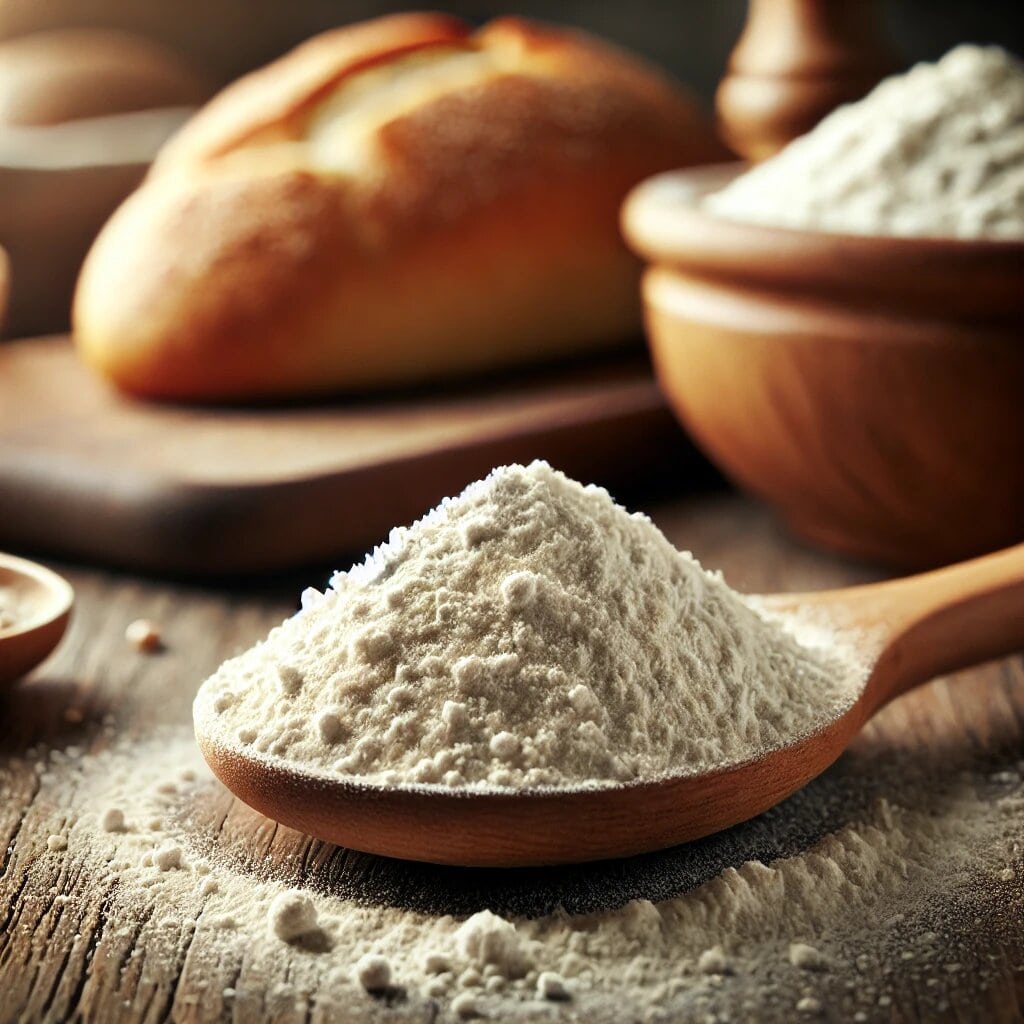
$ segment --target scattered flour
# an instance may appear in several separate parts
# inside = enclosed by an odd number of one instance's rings
[[[962,44],[935,64],[920,64],[907,73],[887,79],[861,101],[839,108],[808,133],[706,200],[706,205],[718,214],[740,220],[851,233],[931,236],[1024,238],[1024,66],[1004,49]]]
[[[638,899],[591,913],[571,914],[559,909],[535,918],[505,916],[485,910],[462,917],[403,909],[402,896],[375,902],[357,888],[333,893],[330,872],[316,868],[333,849],[322,843],[282,861],[259,816],[234,803],[206,769],[186,729],[169,729],[144,741],[121,741],[108,751],[60,761],[60,771],[41,761],[37,806],[53,808],[52,830],[69,843],[61,873],[71,891],[61,894],[62,915],[74,923],[76,905],[98,886],[107,893],[96,961],[125,956],[120,939],[144,953],[146,974],[162,985],[184,970],[181,991],[202,984],[230,1015],[290,1018],[312,1006],[314,1020],[372,1019],[425,1020],[430,999],[440,1004],[437,1020],[549,1021],[566,1018],[610,1024],[622,1020],[785,1020],[791,1013],[876,1021],[900,966],[935,977],[935,1006],[965,980],[964,951],[919,915],[948,897],[968,866],[992,879],[1019,833],[1019,821],[976,795],[974,778],[945,793],[932,783],[901,807],[881,800],[801,853],[766,863],[756,859],[724,869],[687,893],[658,901]],[[43,860],[14,851],[7,871],[24,879],[27,907],[46,902],[32,892],[36,875],[51,885]],[[124,811],[125,831],[104,830],[102,816],[112,806]],[[997,790],[1004,799],[1024,795],[1020,780]],[[831,964],[830,971],[800,970],[807,958]],[[177,850],[175,870],[160,870],[166,850]],[[387,865],[365,858],[370,875]],[[877,778],[878,765],[864,764],[865,777]],[[973,893],[968,893],[969,914],[978,913]],[[324,942],[302,942],[310,934],[323,935]],[[885,951],[890,932],[900,944]]]
[[[795,618],[772,617],[672,545],[645,515],[626,513],[602,488],[582,486],[540,462],[499,468],[407,529],[399,529],[361,565],[334,577],[326,594],[307,590],[302,609],[251,650],[227,662],[203,685],[194,705],[196,728],[206,739],[259,756],[301,764],[304,769],[365,778],[379,784],[436,784],[453,787],[580,787],[682,774],[746,760],[812,732],[854,702],[864,671],[829,633]]]

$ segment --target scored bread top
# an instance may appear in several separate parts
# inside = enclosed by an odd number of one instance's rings
[[[359,173],[367,162],[353,158],[359,146],[385,145],[388,128],[406,117],[416,117],[430,105],[477,86],[468,115],[477,134],[491,98],[519,90],[515,79],[530,78],[546,92],[544,107],[528,106],[518,121],[517,156],[545,117],[563,133],[594,137],[639,118],[649,130],[654,115],[663,118],[662,134],[690,122],[699,135],[705,127],[692,105],[683,101],[678,88],[642,61],[582,33],[542,26],[515,18],[502,18],[476,31],[456,18],[435,14],[398,14],[325,32],[224,89],[162,151],[151,173],[212,163],[258,146],[262,163],[271,147],[280,148],[268,166],[296,165]],[[483,121],[495,132],[509,132],[509,105],[498,102],[502,117]],[[503,78],[494,90],[480,88]],[[449,106],[445,112],[449,119],[457,112]]]
[[[321,184],[338,188],[348,209],[360,212],[348,220],[353,242],[380,252],[435,225],[449,225],[524,189],[590,189],[597,179],[617,196],[651,170],[721,156],[699,109],[677,85],[641,60],[585,34],[511,18],[499,19],[476,31],[454,17],[403,13],[337,29],[315,37],[271,64],[229,86],[183,128],[158,157],[150,178],[205,175],[249,181],[296,173],[314,175]]]
[[[434,14],[398,14],[334,29],[315,36],[277,60],[238,79],[212,99],[164,149],[153,170],[158,171],[173,165],[201,162],[246,144],[251,138],[286,123],[337,87],[345,78],[386,60],[429,47],[465,45],[469,29],[456,18]]]
[[[612,346],[639,329],[638,263],[622,244],[617,225],[619,203],[632,185],[657,171],[725,156],[709,124],[685,91],[643,61],[581,33],[504,18],[476,31],[453,18],[437,15],[398,15],[325,33],[224,90],[166,146],[145,183],[106,224],[82,270],[75,302],[75,335],[82,355],[128,391],[161,397],[224,398],[315,393],[435,379]]]

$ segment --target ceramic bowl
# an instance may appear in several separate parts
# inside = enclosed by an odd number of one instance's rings
[[[623,225],[629,243],[649,264],[642,283],[647,332],[659,380],[675,412],[707,455],[737,484],[773,504],[794,531],[821,546],[907,568],[947,562],[1012,543],[1024,536],[1024,242],[841,235],[732,222],[703,209],[702,198],[730,180],[742,168],[733,165],[664,174],[637,186],[623,209]]]

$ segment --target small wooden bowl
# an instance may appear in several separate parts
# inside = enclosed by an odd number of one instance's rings
[[[786,229],[726,220],[704,209],[699,202],[742,170],[741,165],[663,174],[636,187],[623,209],[624,232],[633,248],[651,264],[642,283],[648,336],[660,382],[681,421],[705,452],[738,484],[773,504],[796,533],[824,546],[893,565],[916,567],[950,562],[1018,541],[1024,528],[1024,243],[844,235]]]
[[[15,595],[21,606],[19,618],[6,628],[0,620],[0,686],[12,682],[25,675],[49,656],[61,639],[68,625],[74,598],[73,588],[63,577],[35,562],[0,553],[0,591],[9,590]]]

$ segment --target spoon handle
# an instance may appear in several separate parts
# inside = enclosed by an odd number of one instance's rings
[[[875,626],[881,642],[874,675],[880,690],[875,697],[882,704],[902,693],[941,674],[1024,649],[1024,543],[987,556],[907,578],[855,588],[846,592],[860,622]]]

